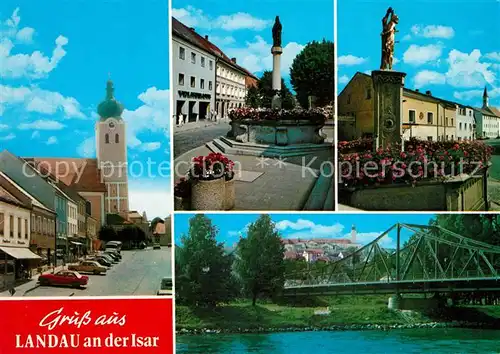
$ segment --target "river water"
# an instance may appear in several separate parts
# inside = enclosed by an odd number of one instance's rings
[[[387,331],[348,331],[316,332],[297,332],[262,334],[177,336],[177,353],[263,353],[291,354],[356,353],[424,353],[428,354],[441,353],[500,353],[500,331],[459,329],[447,329],[434,329],[395,330]]]

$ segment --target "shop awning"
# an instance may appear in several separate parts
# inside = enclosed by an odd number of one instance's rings
[[[17,259],[41,259],[41,257],[37,255],[27,248],[17,247],[0,247],[0,250]]]

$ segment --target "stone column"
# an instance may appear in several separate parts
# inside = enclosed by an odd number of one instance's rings
[[[281,91],[281,79],[280,64],[282,51],[282,47],[273,46],[271,50],[273,57],[272,85],[272,89],[276,91]],[[282,104],[280,96],[277,93],[272,100],[272,109],[282,109]]]
[[[406,73],[392,71],[378,70],[372,72],[372,77],[374,89],[374,137],[375,141],[374,148],[387,147],[387,145],[402,144],[402,122],[403,118],[402,103],[404,80]]]

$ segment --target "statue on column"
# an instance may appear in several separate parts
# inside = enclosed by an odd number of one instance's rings
[[[273,47],[281,47],[282,41],[281,36],[282,30],[282,26],[278,16],[276,16],[275,23],[272,29],[273,41]]]
[[[392,70],[394,52],[395,40],[396,26],[399,22],[399,19],[392,8],[393,7],[389,7],[384,18],[383,17],[382,22],[383,30],[381,35],[382,39],[382,54],[381,65],[380,70]]]

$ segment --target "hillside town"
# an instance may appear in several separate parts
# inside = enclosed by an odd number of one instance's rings
[[[95,123],[96,158],[52,158],[32,156],[16,156],[14,152],[5,150],[0,153],[0,292],[31,280],[35,273],[58,269],[68,263],[98,256],[105,248],[105,242],[118,240],[124,249],[144,248],[151,245],[168,246],[170,242],[170,217],[150,220],[146,214],[129,208],[129,190],[128,186],[126,125],[121,116],[124,108],[114,97],[113,81],[108,80],[106,90],[106,97],[98,106],[99,117]],[[165,260],[169,265],[170,255]]]

